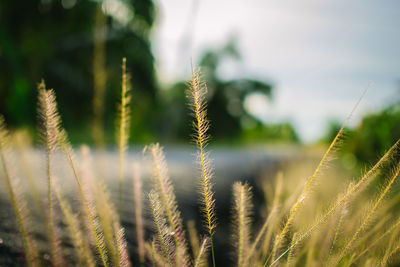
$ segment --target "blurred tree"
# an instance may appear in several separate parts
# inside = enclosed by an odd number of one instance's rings
[[[134,139],[146,139],[152,132],[152,125],[148,123],[151,116],[151,107],[155,100],[156,84],[153,65],[154,61],[149,42],[149,33],[154,21],[154,3],[150,0],[115,0],[93,1],[71,0],[32,0],[23,2],[15,1],[0,1],[0,113],[3,113],[11,126],[36,125],[36,84],[42,77],[46,80],[48,87],[55,89],[66,128],[71,132],[72,137],[87,142],[87,134],[79,135],[83,128],[88,131],[93,115],[92,105],[93,91],[93,52],[95,45],[94,35],[96,7],[100,6],[106,17],[104,45],[105,49],[105,70],[107,74],[104,103],[105,123],[108,129],[113,129],[116,104],[119,97],[121,73],[121,60],[125,55],[128,63],[127,67],[131,74],[134,93],[133,104],[136,114],[133,118],[132,127],[137,128],[133,131]]]
[[[366,115],[362,119],[361,123],[353,129],[346,129],[345,140],[340,150],[342,154],[346,155],[350,154],[354,156],[358,163],[365,164],[373,164],[377,159],[377,155],[383,155],[400,137],[400,102],[392,104],[380,111]],[[337,122],[331,122],[326,135],[323,141],[327,143],[331,142],[340,128],[340,124]]]
[[[346,145],[346,149],[353,153],[360,162],[367,163],[372,163],[377,160],[377,155],[383,155],[400,137],[400,101],[398,103],[391,105],[379,112],[367,115],[362,119],[361,123],[350,136],[350,141]]]
[[[265,140],[269,138],[278,139],[278,135],[285,136],[286,140],[295,141],[299,140],[293,128],[287,124],[275,125],[276,127],[267,127],[245,109],[244,104],[245,98],[254,93],[259,93],[269,98],[271,97],[272,87],[270,84],[258,80],[248,79],[243,79],[223,80],[218,74],[218,68],[224,60],[231,59],[240,60],[240,55],[236,47],[235,40],[231,38],[226,45],[219,49],[206,51],[201,58],[199,65],[203,76],[203,80],[207,83],[208,91],[208,117],[211,122],[210,134],[217,139],[228,139],[233,140],[244,137],[244,127],[243,123],[254,126],[252,133],[248,133],[245,138],[246,140],[251,139]],[[190,137],[191,130],[188,110],[183,103],[187,102],[184,95],[188,85],[186,82],[179,82],[164,91],[166,113],[163,120],[167,122],[161,125],[164,127],[160,130],[166,138],[171,139],[175,138],[184,139]],[[274,134],[268,131],[273,129]]]
[[[300,140],[292,124],[285,122],[273,124],[264,124],[258,121],[255,126],[251,128],[244,130],[242,137],[243,141],[261,141],[291,143],[298,143]]]

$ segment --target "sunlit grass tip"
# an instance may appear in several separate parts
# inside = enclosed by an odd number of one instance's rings
[[[202,205],[201,210],[203,214],[205,227],[207,230],[210,240],[213,264],[215,267],[215,260],[213,239],[214,231],[216,227],[215,207],[215,203],[212,180],[213,176],[213,168],[208,154],[205,150],[206,147],[210,138],[208,132],[210,124],[207,118],[207,107],[206,100],[207,88],[205,84],[201,79],[201,75],[199,71],[195,72],[192,69],[192,78],[189,84],[189,88],[187,92],[187,96],[189,100],[189,104],[194,118],[193,125],[194,131],[193,138],[198,148],[197,161],[199,167],[201,171],[201,178],[200,187],[201,201]]]

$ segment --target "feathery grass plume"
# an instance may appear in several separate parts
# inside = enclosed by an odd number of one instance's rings
[[[277,214],[276,215],[279,205],[279,198],[281,194],[283,181],[283,173],[279,172],[277,176],[276,181],[274,197],[272,201],[272,208],[269,213],[262,227],[258,233],[255,239],[247,253],[246,257],[244,261],[244,262],[248,262],[248,260],[252,258],[254,253],[256,252],[256,249],[266,232],[266,243],[268,244],[265,244],[264,248],[268,248],[272,233],[272,227],[269,228],[267,232],[267,229],[272,219],[278,217]]]
[[[200,248],[200,243],[197,230],[196,230],[195,226],[195,222],[194,220],[190,220],[187,222],[187,226],[189,237],[189,239],[193,255],[193,258],[197,258]]]
[[[385,237],[389,234],[391,234],[400,224],[400,220],[396,220],[398,221],[383,233],[378,235],[380,236],[376,238],[374,238],[373,242],[369,243],[369,244],[365,249],[360,252],[357,252],[355,256],[353,257],[349,263],[349,264],[353,264],[351,263],[355,262],[373,247],[381,241]]]
[[[388,247],[384,256],[381,260],[380,264],[378,265],[383,266],[387,266],[388,262],[392,256],[396,254],[399,250],[400,252],[400,244],[398,240],[397,243],[397,244],[394,248]]]
[[[336,230],[333,237],[330,248],[329,253],[327,259],[325,263],[325,266],[329,266],[330,261],[332,257],[334,248],[335,248],[336,242],[339,236],[340,230],[341,232],[341,227],[346,214],[348,213],[348,211],[346,205],[347,204],[344,204],[341,211],[337,225]]]
[[[400,229],[398,228],[397,227],[391,236],[390,240],[384,255],[382,259],[382,266],[386,266],[386,264],[391,255],[391,251],[396,248],[395,247],[396,243],[398,244],[399,243],[398,236],[399,238],[399,233]]]
[[[367,88],[358,100],[347,118],[343,124],[335,137],[324,154],[318,165],[311,176],[308,180],[304,189],[298,199],[295,203],[291,208],[287,219],[285,224],[282,229],[277,239],[275,240],[274,245],[272,252],[272,259],[274,259],[276,251],[279,249],[281,242],[285,237],[288,231],[290,226],[292,223],[297,212],[304,202],[317,176],[327,161],[330,154],[334,149],[337,145],[343,134],[346,127],[352,116],[366,92]],[[266,261],[264,265],[268,264]]]
[[[395,242],[399,243],[398,239],[400,230],[398,227],[394,229],[393,233],[390,238],[390,240],[384,255],[383,256],[383,262],[387,262],[390,256],[390,250],[394,248]]]
[[[310,240],[307,245],[306,250],[306,257],[305,261],[304,266],[314,266],[315,264],[314,257],[313,259],[316,248],[317,240],[318,236],[316,235],[315,235],[311,237]]]
[[[105,238],[105,242],[108,249],[113,266],[124,267],[130,266],[129,257],[127,251],[127,247],[124,235],[124,230],[119,223],[118,216],[113,205],[111,201],[110,195],[106,187],[102,181],[97,182],[96,195],[96,199],[97,209],[100,219],[103,233]]]
[[[204,217],[206,227],[210,240],[213,265],[215,267],[215,260],[213,240],[214,231],[216,226],[215,209],[215,202],[212,182],[213,170],[209,156],[205,149],[210,137],[207,133],[210,125],[207,116],[207,107],[206,100],[207,88],[204,82],[201,81],[201,76],[199,71],[195,73],[192,69],[192,78],[189,84],[190,86],[187,95],[190,100],[189,105],[192,111],[192,115],[194,118],[193,124],[194,132],[193,137],[198,149],[197,162],[201,170],[201,190],[200,188],[202,206],[202,210]]]
[[[158,244],[165,260],[171,267],[173,262],[173,254],[175,247],[170,233],[171,233],[166,221],[164,211],[157,192],[152,190],[148,195],[154,223],[156,229],[157,235]]]
[[[114,222],[114,231],[116,234],[116,246],[118,249],[119,262],[118,266],[123,267],[130,267],[131,265],[130,261],[129,260],[129,255],[127,250],[127,246],[125,238],[125,233],[124,229],[120,226],[118,222]]]
[[[375,202],[373,206],[368,212],[366,216],[364,218],[361,224],[356,231],[352,237],[347,243],[345,248],[343,249],[338,258],[339,262],[349,251],[352,245],[367,225],[370,220],[371,217],[379,206],[381,202],[385,197],[391,188],[393,184],[399,175],[400,171],[400,166],[397,166],[394,171],[394,173],[389,181]]]
[[[194,267],[206,266],[207,264],[207,255],[210,244],[208,238],[204,238],[202,242],[202,244],[195,260]]]
[[[104,131],[103,126],[104,102],[105,90],[106,86],[107,74],[105,67],[105,43],[104,41],[106,37],[106,17],[101,8],[101,3],[99,2],[96,7],[95,18],[94,40],[93,63],[93,119],[92,132],[95,143],[98,147],[104,147]]]
[[[118,107],[118,132],[117,139],[119,150],[119,207],[119,215],[122,216],[122,185],[123,181],[124,159],[125,153],[127,146],[129,136],[130,122],[130,104],[131,100],[129,80],[129,76],[126,70],[126,59],[125,56],[122,60],[122,73],[121,96],[121,101]]]
[[[51,178],[50,173],[50,152],[57,146],[59,146],[65,155],[79,189],[79,194],[84,211],[88,219],[90,231],[95,239],[97,249],[104,266],[107,267],[107,252],[104,246],[103,236],[99,231],[99,225],[97,220],[92,214],[93,207],[88,202],[75,166],[73,158],[73,151],[69,143],[66,131],[61,128],[61,120],[58,114],[54,92],[51,90],[46,90],[43,80],[39,87],[39,114],[44,128],[43,133],[47,151],[48,163],[47,169],[48,173],[48,178]],[[51,200],[51,194],[47,197]],[[50,186],[48,190],[52,190]]]
[[[112,204],[110,196],[107,190],[105,185],[102,181],[98,181],[98,182],[94,184],[95,188],[95,196],[96,210],[100,223],[100,230],[104,238],[105,245],[107,249],[109,258],[113,266],[119,266],[120,262],[119,248],[119,244],[116,240],[117,234],[119,230],[115,231],[115,223],[118,223],[117,228],[120,228],[118,216]]]
[[[98,243],[102,246],[102,249],[106,250],[106,246],[104,234],[102,229],[99,215],[96,206],[95,196],[97,192],[95,192],[97,189],[95,184],[92,164],[90,154],[90,150],[88,146],[82,145],[80,149],[81,158],[78,173],[76,173],[75,179],[79,179],[78,191],[80,192],[79,187],[81,187],[83,194],[84,198],[79,197],[79,202],[81,210],[81,215],[84,226],[87,232],[92,234],[89,237],[89,241],[92,247],[97,247],[97,252],[99,256]],[[72,160],[69,162],[75,176],[75,169],[74,162]],[[74,157],[73,151],[67,148],[67,151],[71,152],[72,157]],[[108,261],[108,252],[107,250],[107,259]],[[96,232],[92,232],[93,228]],[[67,143],[68,147],[70,145]]]
[[[181,261],[184,266],[189,265],[189,259],[187,253],[187,245],[185,239],[185,234],[183,228],[181,216],[176,200],[173,187],[168,174],[168,170],[162,147],[157,144],[153,144],[146,148],[152,156],[153,162],[153,183],[154,188],[160,197],[160,200],[166,215],[168,224],[171,228],[177,252],[175,256],[177,261]]]
[[[134,164],[133,169],[133,191],[134,205],[135,221],[136,235],[138,250],[139,260],[142,265],[145,261],[145,250],[144,246],[145,242],[144,237],[145,232],[144,230],[143,215],[142,182],[141,177],[140,168],[138,164]]]
[[[15,147],[18,154],[18,158],[21,163],[20,165],[22,168],[23,174],[26,178],[30,194],[31,192],[32,199],[35,206],[36,211],[38,211],[41,218],[44,223],[46,220],[46,215],[45,211],[46,209],[42,200],[33,176],[25,150],[29,144],[24,140],[29,139],[28,133],[24,131],[18,131],[13,134],[13,143]]]
[[[251,218],[250,218],[252,210],[251,195],[251,187],[247,183],[243,184],[239,182],[235,182],[233,186],[234,205],[234,209],[233,213],[234,217],[234,243],[237,248],[237,266],[239,267],[247,265],[244,260],[249,248],[250,242],[251,222]]]
[[[60,126],[60,119],[57,112],[57,106],[54,91],[52,90],[47,90],[43,79],[38,86],[39,93],[38,100],[39,101],[38,106],[39,121],[41,129],[41,137],[46,150],[46,164],[47,186],[48,217],[47,224],[48,222],[47,228],[50,244],[51,259],[53,266],[60,266],[62,259],[60,252],[59,246],[55,231],[53,209],[53,197],[52,186],[53,182],[52,173],[52,164],[51,155],[57,147],[57,139]]]
[[[381,233],[389,223],[390,220],[393,214],[389,214],[384,217],[381,217],[375,224],[371,225],[371,228],[363,235],[358,238],[357,242],[358,243],[353,246],[358,249],[361,250],[362,246],[370,242],[370,240],[375,239],[377,235],[381,236]],[[355,253],[354,258],[354,259],[357,257],[358,253]],[[355,250],[354,248],[354,252],[357,252],[356,248]],[[358,217],[359,221],[362,219]]]
[[[167,266],[168,264],[166,260],[162,255],[160,255],[156,249],[156,241],[154,240],[152,240],[151,244],[147,242],[145,244],[145,248],[147,257],[148,257],[152,264],[151,266]]]
[[[295,265],[295,260],[293,256],[294,256],[294,250],[295,249],[291,248],[288,253],[287,261],[286,266],[289,267],[293,265],[294,267]],[[296,240],[297,234],[298,233],[294,233],[294,234],[291,241],[291,245],[293,245],[294,241]]]
[[[302,234],[299,237],[296,242],[282,253],[272,262],[270,266],[271,266],[278,262],[280,258],[284,256],[291,248],[296,246],[303,240],[311,235],[321,224],[325,223],[330,216],[340,207],[347,201],[362,189],[365,185],[369,183],[376,173],[380,168],[394,156],[399,154],[400,138],[378,161],[377,163],[366,172],[358,182],[354,184],[350,184],[343,194],[339,195],[338,200],[332,204],[322,216],[320,216],[312,226]],[[267,262],[263,265],[266,266]]]
[[[7,162],[6,155],[7,144],[9,140],[8,132],[5,125],[4,119],[2,115],[0,115],[0,153],[1,163],[4,174],[7,190],[9,194],[10,199],[16,218],[18,229],[21,235],[23,245],[26,258],[26,262],[29,267],[36,267],[41,265],[38,259],[38,255],[37,251],[27,227],[27,224],[29,224],[26,213],[26,205],[21,194],[18,190],[13,184],[11,175],[9,171]]]
[[[79,266],[85,266],[92,267],[96,266],[93,257],[92,253],[90,249],[88,241],[85,238],[85,236],[80,227],[80,224],[76,214],[74,214],[68,202],[62,196],[59,188],[53,184],[56,197],[61,208],[61,210],[64,215],[68,229],[71,240],[74,247],[76,256],[78,260]]]

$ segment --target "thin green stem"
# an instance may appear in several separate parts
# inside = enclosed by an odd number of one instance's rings
[[[214,267],[216,266],[215,261],[215,256],[214,251],[213,240],[211,232],[210,234],[210,241],[211,247],[212,257],[213,265]]]

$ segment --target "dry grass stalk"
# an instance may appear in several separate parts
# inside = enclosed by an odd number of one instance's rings
[[[208,265],[207,264],[207,254],[209,247],[209,240],[208,238],[204,238],[200,247],[199,252],[196,258],[194,265],[194,267],[199,267]]]
[[[295,257],[294,259],[295,252],[293,248],[289,249],[291,250],[289,250],[287,259],[286,264],[287,267],[294,266],[295,266]],[[294,233],[294,234],[291,241],[291,247],[293,247],[292,246],[295,241],[297,237],[297,233]]]
[[[109,193],[106,188],[106,187],[102,181],[98,181],[95,185],[95,197],[96,209],[100,224],[100,231],[104,237],[105,244],[112,266],[116,266],[120,267],[119,243],[117,241],[117,232],[120,230],[115,228],[120,228],[118,216],[112,203]]]
[[[44,131],[42,132],[46,146],[47,155],[47,172],[49,185],[51,185],[50,162],[50,152],[57,147],[61,148],[65,155],[68,163],[72,171],[79,190],[79,195],[83,204],[82,206],[87,217],[90,230],[95,239],[97,249],[102,261],[103,265],[107,267],[107,253],[104,245],[103,236],[99,230],[99,226],[98,222],[91,212],[95,208],[87,201],[86,196],[76,169],[74,161],[73,151],[69,143],[67,135],[65,131],[61,126],[61,121],[57,110],[54,92],[46,89],[43,81],[39,86],[39,114],[42,119],[42,123],[44,127]],[[47,189],[49,190],[48,198],[51,204],[51,186]],[[50,224],[53,221],[49,219]],[[52,208],[50,210],[52,213]]]
[[[381,193],[371,209],[370,209],[360,225],[352,237],[347,243],[346,247],[343,249],[338,258],[338,262],[339,261],[348,253],[354,242],[365,228],[369,222],[374,213],[379,206],[381,202],[382,202],[400,173],[400,166],[397,166],[394,171],[394,173],[384,189]]]
[[[54,221],[53,208],[54,210],[52,186],[53,188],[52,167],[52,158],[51,160],[52,153],[57,147],[58,143],[57,142],[58,133],[60,125],[60,119],[57,112],[57,108],[54,91],[46,89],[43,79],[38,86],[39,93],[38,100],[38,111],[40,123],[42,139],[46,152],[46,164],[47,186],[47,198],[48,206],[47,208],[48,212],[47,229],[50,245],[50,249],[51,259],[53,266],[60,266],[62,263],[62,258],[59,246],[59,240],[57,239]]]
[[[341,139],[343,135],[345,128],[350,120],[354,112],[358,106],[361,100],[366,92],[366,89],[355,105],[333,140],[324,154],[321,160],[311,176],[308,180],[306,185],[304,189],[296,202],[292,207],[289,213],[289,216],[278,237],[274,243],[274,247],[272,251],[272,259],[274,259],[276,251],[279,250],[280,245],[283,239],[288,231],[290,226],[292,223],[297,212],[300,208],[304,201],[308,196],[310,190],[316,178],[320,171],[325,165],[329,158],[330,153],[333,151]],[[268,260],[264,263],[264,267],[266,265]]]
[[[298,245],[302,241],[310,236],[319,226],[327,221],[327,220],[336,210],[344,205],[344,203],[348,202],[350,198],[355,196],[356,194],[360,192],[362,188],[366,185],[381,167],[394,156],[398,154],[398,150],[400,143],[400,138],[378,161],[374,166],[370,168],[368,172],[366,172],[358,182],[354,184],[350,184],[343,194],[339,195],[337,201],[332,204],[322,216],[320,216],[312,226],[302,234],[299,237],[296,242],[282,253],[272,262],[270,266],[276,264],[282,256],[283,257],[287,253],[289,249]]]
[[[344,204],[340,213],[339,219],[337,225],[332,241],[329,251],[329,253],[326,261],[325,266],[329,266],[329,262],[330,263],[337,240],[338,240],[342,225],[343,221],[345,217],[348,212],[346,205],[347,204]]]
[[[154,189],[158,194],[167,219],[168,224],[171,229],[171,234],[174,240],[176,248],[175,259],[181,261],[183,267],[189,265],[189,258],[187,254],[187,247],[181,216],[176,200],[173,187],[168,174],[167,166],[162,148],[157,143],[146,148],[152,156],[153,162],[153,177]]]
[[[92,267],[96,266],[93,257],[92,253],[90,249],[89,244],[84,233],[81,229],[77,215],[73,213],[71,208],[68,202],[62,196],[59,188],[54,185],[54,190],[56,194],[57,199],[65,218],[71,240],[75,250],[75,254],[78,260],[79,266],[85,266]]]
[[[26,258],[26,262],[29,267],[37,267],[41,265],[38,258],[38,253],[33,241],[30,233],[28,230],[27,225],[30,223],[27,217],[26,204],[21,194],[16,186],[12,182],[12,178],[10,174],[6,157],[7,144],[9,141],[9,135],[5,125],[4,119],[0,114],[0,156],[2,169],[3,169],[6,186],[14,212],[16,219],[19,232],[20,232]]]
[[[277,211],[279,207],[279,199],[282,190],[283,176],[282,172],[279,172],[276,181],[274,197],[272,203],[272,207],[262,227],[259,231],[247,254],[245,259],[244,262],[247,262],[252,258],[256,251],[256,249],[259,244],[264,236],[265,234],[266,236],[263,248],[267,250],[269,246],[269,242],[271,238],[273,228],[270,224],[272,220],[278,217],[277,215]]]
[[[121,96],[121,101],[118,108],[118,125],[118,136],[119,160],[119,200],[118,204],[119,210],[119,214],[121,217],[122,207],[122,190],[123,176],[125,156],[125,152],[127,148],[129,136],[130,124],[130,104],[131,100],[129,80],[129,76],[126,69],[126,58],[122,58],[122,73]]]
[[[127,249],[127,246],[125,238],[125,233],[124,229],[120,226],[118,222],[114,222],[114,230],[116,237],[116,246],[118,249],[118,255],[119,259],[118,266],[123,267],[130,267],[131,265],[130,260],[129,262],[129,257]]]
[[[152,190],[148,195],[149,200],[154,222],[155,228],[156,228],[158,245],[165,260],[171,267],[173,263],[173,256],[175,248],[173,241],[171,237],[171,230],[168,228],[162,204],[161,204],[158,193],[156,191]]]
[[[234,207],[234,241],[236,245],[237,251],[237,266],[239,267],[247,265],[247,262],[244,261],[249,249],[250,245],[251,221],[252,204],[251,199],[251,189],[249,185],[237,182],[233,184]]]

